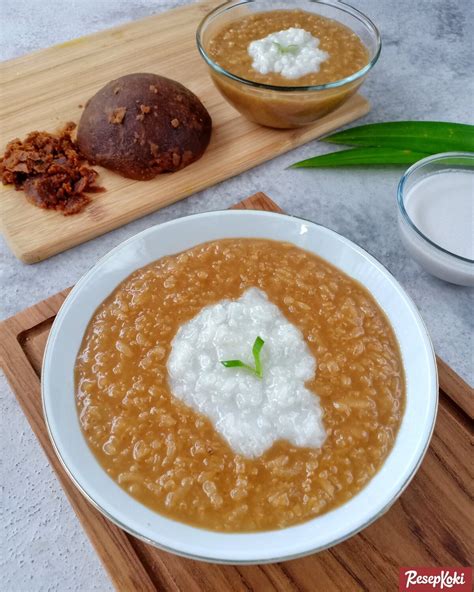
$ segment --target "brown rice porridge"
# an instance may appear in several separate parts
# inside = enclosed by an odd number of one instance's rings
[[[384,313],[363,286],[322,259],[291,244],[252,239],[229,239],[203,244],[185,252],[159,260],[131,274],[98,308],[87,329],[76,364],[77,407],[84,436],[103,469],[133,497],[161,514],[189,524],[215,530],[236,532],[278,529],[305,521],[345,503],[366,485],[382,465],[394,443],[404,409],[405,388],[403,366],[396,338]],[[235,454],[208,418],[193,411],[170,393],[166,367],[172,340],[179,328],[206,307],[226,299],[238,299],[246,289],[260,288],[292,324],[298,328],[317,363],[316,377],[305,385],[320,398],[327,437],[321,449],[298,447],[280,440],[259,457],[251,459]]]

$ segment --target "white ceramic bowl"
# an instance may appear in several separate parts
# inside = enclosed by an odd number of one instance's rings
[[[197,559],[215,562],[252,563],[279,561],[297,557],[327,548],[355,534],[383,514],[403,491],[417,470],[427,448],[435,422],[438,396],[437,375],[434,352],[424,324],[413,303],[390,273],[375,259],[353,243],[327,228],[289,216],[265,212],[243,211],[225,211],[193,215],[150,228],[121,244],[102,259],[81,279],[66,299],[54,323],[48,340],[43,367],[42,391],[45,419],[57,454],[75,484],[95,507],[115,523],[134,535],[165,550]],[[289,241],[324,258],[363,284],[369,289],[389,318],[399,342],[406,372],[407,392],[406,409],[394,447],[380,470],[362,491],[341,507],[302,524],[281,530],[243,534],[219,533],[189,526],[161,516],[133,499],[109,477],[96,460],[80,430],[74,395],[74,369],[76,357],[88,323],[99,304],[133,271],[163,256],[179,252],[206,241],[232,237],[253,237]]]

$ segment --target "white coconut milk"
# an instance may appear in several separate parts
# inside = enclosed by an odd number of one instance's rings
[[[311,73],[318,73],[321,63],[328,59],[329,54],[319,48],[320,41],[309,32],[300,28],[291,28],[270,34],[264,38],[251,42],[248,47],[248,52],[253,60],[252,67],[261,74],[277,73],[288,79],[296,79]]]
[[[276,305],[270,302],[264,292],[256,288],[250,288],[238,300],[224,300],[214,305],[203,308],[193,319],[181,326],[174,338],[167,365],[171,390],[174,395],[196,411],[207,416],[235,453],[252,458],[260,456],[278,440],[284,439],[299,447],[320,447],[326,438],[319,398],[304,385],[315,376],[316,363],[300,330],[288,321]],[[263,377],[259,378],[244,368],[225,368],[220,362],[236,358],[252,366],[252,346],[257,336],[265,341],[261,354]]]
[[[409,216],[415,225],[423,234],[437,245],[450,252],[465,258],[474,260],[474,172],[464,171],[448,171],[437,173],[423,178],[410,189],[405,198],[405,207]]]

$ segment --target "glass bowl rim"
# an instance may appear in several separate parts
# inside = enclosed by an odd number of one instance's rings
[[[211,59],[207,53],[201,41],[203,29],[210,19],[218,14],[228,11],[238,6],[255,2],[259,0],[238,0],[232,4],[227,1],[220,4],[207,14],[201,21],[196,31],[196,41],[199,52],[209,67],[218,73],[237,82],[256,88],[284,92],[297,92],[320,91],[340,87],[357,80],[362,77],[370,71],[378,60],[381,52],[382,42],[380,32],[374,23],[362,12],[350,5],[340,0],[306,0],[312,3],[330,6],[355,18],[362,22],[365,26],[375,38],[376,48],[374,55],[370,61],[361,69],[346,77],[333,82],[317,85],[295,86],[285,86],[273,85],[252,81],[234,74],[222,67]]]
[[[408,168],[400,179],[397,190],[397,201],[398,207],[403,219],[409,226],[419,237],[437,250],[454,258],[457,260],[474,265],[474,260],[459,255],[442,247],[424,234],[414,223],[408,213],[405,207],[405,186],[407,181],[411,176],[414,173],[428,165],[437,162],[441,162],[447,159],[456,158],[465,158],[470,159],[474,162],[474,153],[465,151],[453,151],[434,154],[426,157],[416,162]],[[437,174],[436,172],[431,174]]]

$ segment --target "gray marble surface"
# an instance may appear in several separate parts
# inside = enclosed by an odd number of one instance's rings
[[[474,382],[473,347],[473,290],[446,284],[428,275],[406,255],[397,232],[395,193],[402,170],[398,167],[336,171],[289,171],[285,169],[291,162],[329,150],[322,144],[312,142],[281,157],[99,238],[33,266],[25,266],[15,259],[1,238],[0,247],[1,317],[7,317],[75,282],[100,257],[118,243],[147,227],[167,220],[196,212],[223,208],[257,190],[264,190],[288,212],[326,225],[345,235],[373,253],[391,270],[417,304],[428,326],[437,352],[466,380]],[[5,380],[1,377],[0,478],[3,516],[0,537],[0,588],[6,592],[75,591],[112,590],[111,585],[54,476]],[[374,106],[365,121],[423,119],[473,122],[472,98],[474,94],[472,71],[474,6],[470,0],[398,0],[352,0],[354,5],[371,16],[381,29],[384,45],[381,59],[363,90]],[[62,41],[142,17],[183,4],[187,0],[68,0],[0,0],[0,59],[8,59]]]

